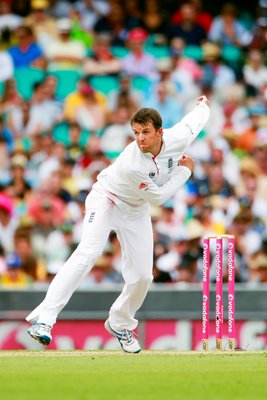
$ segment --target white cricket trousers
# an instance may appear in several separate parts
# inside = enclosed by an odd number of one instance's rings
[[[132,214],[117,206],[103,194],[92,190],[86,200],[86,212],[83,223],[83,229],[81,241],[74,252],[65,263],[54,278],[49,287],[45,298],[41,304],[26,317],[26,321],[43,323],[53,326],[59,313],[67,303],[72,295],[79,285],[83,278],[87,275],[94,265],[96,258],[100,256],[106,244],[111,230],[116,232],[121,245],[122,257],[122,273],[125,284],[121,293],[111,307],[109,314],[109,320],[112,327],[118,330],[125,329],[134,330],[139,322],[133,317],[142,304],[152,281],[153,249],[153,237],[151,220],[148,209],[140,209],[140,213]]]

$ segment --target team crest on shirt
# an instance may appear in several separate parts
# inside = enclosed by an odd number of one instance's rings
[[[173,171],[174,167],[174,163],[173,158],[170,157],[168,160],[168,172],[169,174]]]
[[[144,190],[146,190],[148,188],[148,184],[142,182],[141,184],[140,182],[139,189]]]
[[[157,174],[153,171],[149,173],[149,176],[152,180],[155,176]]]

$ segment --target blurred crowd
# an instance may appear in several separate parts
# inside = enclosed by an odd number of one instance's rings
[[[236,281],[254,284],[267,282],[267,78],[266,54],[267,32],[267,0],[260,0],[255,3],[253,12],[238,9],[234,3],[221,2],[217,14],[211,13],[205,1],[117,0],[0,0],[0,288],[23,288],[34,285],[47,285],[80,241],[86,198],[99,172],[114,161],[126,145],[133,140],[129,119],[133,112],[143,106],[156,108],[162,116],[165,129],[171,127],[196,105],[196,98],[203,93],[211,100],[211,118],[189,151],[196,161],[195,173],[183,188],[169,201],[151,209],[155,240],[154,261],[154,283],[183,284],[201,284],[202,239],[204,235],[231,233],[236,237]],[[104,252],[83,282],[80,288],[111,287],[122,282],[120,244],[112,231]],[[213,256],[210,280],[215,281]],[[227,282],[227,263],[225,257],[224,278]],[[214,243],[210,247],[214,255]]]

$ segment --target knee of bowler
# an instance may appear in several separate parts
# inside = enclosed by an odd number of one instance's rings
[[[102,251],[101,249],[94,249],[96,248],[90,249],[85,248],[82,246],[78,246],[76,250],[75,249],[76,254],[76,258],[79,259],[79,263],[85,265],[89,263],[89,262],[93,262],[101,255]]]
[[[141,285],[143,284],[146,285],[151,283],[153,279],[153,276],[151,275],[144,275],[142,274],[138,276],[136,282]]]

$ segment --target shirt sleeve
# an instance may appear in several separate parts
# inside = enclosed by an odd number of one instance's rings
[[[209,118],[210,112],[210,108],[204,103],[200,103],[190,112],[178,123],[171,128],[163,131],[176,137],[179,143],[179,149],[182,154],[186,151],[191,144],[204,127]]]
[[[127,170],[126,175],[127,179],[132,189],[144,200],[153,206],[159,205],[163,203],[169,199],[175,194],[177,190],[181,188],[189,178],[191,175],[190,169],[184,166],[178,166],[173,172],[169,180],[164,184],[160,186],[156,185],[151,179],[141,172],[137,171]]]

